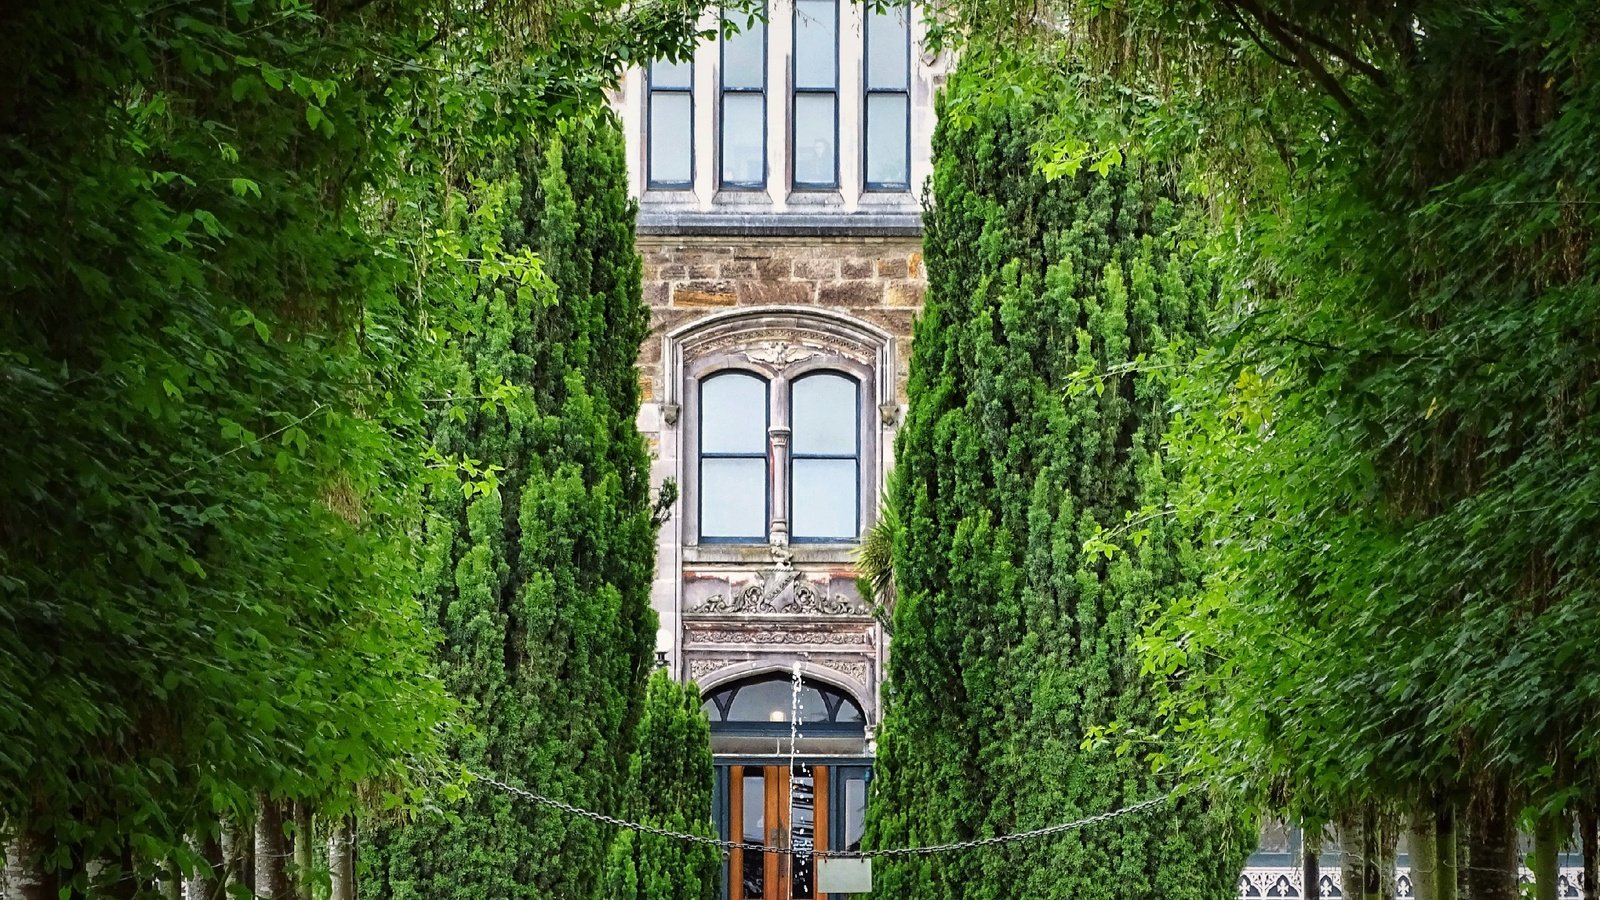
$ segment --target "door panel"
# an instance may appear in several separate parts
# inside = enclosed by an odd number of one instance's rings
[[[827,849],[830,811],[828,801],[829,768],[822,766],[797,766],[792,774],[787,766],[730,766],[729,771],[729,836],[747,843],[776,847],[788,847],[791,836],[789,825],[791,783],[793,787],[793,848],[807,853],[801,856],[734,849],[729,854],[729,900],[820,900],[815,891],[815,852]]]

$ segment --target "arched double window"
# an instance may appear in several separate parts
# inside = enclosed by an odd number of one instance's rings
[[[862,462],[862,381],[845,372],[814,368],[792,378],[782,374],[767,378],[748,370],[720,370],[701,378],[698,385],[699,537],[705,543],[762,543],[777,538],[800,543],[850,542],[858,539],[861,529]]]
[[[799,705],[798,721],[810,735],[831,732],[863,733],[866,720],[861,706],[847,694],[827,684],[803,681],[797,698],[790,677],[768,675],[733,683],[710,693],[703,702],[703,708],[709,717],[713,731],[737,730],[754,732],[777,731],[787,734],[794,706]]]

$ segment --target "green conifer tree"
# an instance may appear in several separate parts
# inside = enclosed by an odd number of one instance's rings
[[[659,670],[650,678],[638,734],[638,746],[630,761],[630,797],[627,817],[644,825],[715,838],[711,815],[714,772],[710,746],[709,725],[696,686],[673,681],[665,670]],[[606,900],[712,900],[718,892],[722,857],[714,847],[628,831],[619,833],[612,846]]]
[[[970,115],[940,115],[926,242],[929,299],[916,328],[909,383],[910,411],[899,441],[891,504],[901,523],[894,550],[894,647],[867,840],[882,848],[1017,833],[1126,806],[1170,790],[1139,753],[1118,754],[1116,743],[1085,740],[1112,723],[1136,733],[1153,720],[1153,692],[1142,679],[1134,645],[1142,609],[1194,584],[1186,542],[1166,516],[1159,447],[1167,415],[1161,384],[1135,365],[1198,333],[1210,289],[1207,277],[1176,249],[1180,213],[1158,179],[1122,169],[1050,181],[1035,173],[1033,111],[1020,101],[1011,108],[981,107]],[[875,895],[896,900],[1094,898],[1217,900],[1232,897],[1240,864],[1253,841],[1226,812],[1188,800],[1061,835],[955,854],[882,860],[875,873]],[[1107,555],[1091,549],[1106,531],[1123,535],[1130,552]],[[949,90],[958,97],[967,76],[958,72]]]
[[[635,357],[648,328],[633,237],[635,209],[626,195],[622,139],[614,121],[604,117],[521,149],[512,175],[476,185],[475,204],[507,203],[520,210],[501,246],[482,248],[486,271],[497,257],[535,250],[551,284],[539,291],[508,277],[485,277],[460,353],[454,406],[440,417],[436,442],[442,455],[494,472],[494,478],[435,495],[427,543],[433,590],[425,598],[444,634],[437,653],[440,675],[463,704],[473,729],[454,748],[462,765],[589,809],[621,813],[628,762],[656,625],[648,600],[654,556],[646,447],[634,424],[638,403]],[[477,789],[445,815],[424,816],[382,835],[367,860],[370,897],[577,900],[599,893],[611,833],[601,825],[486,789]]]

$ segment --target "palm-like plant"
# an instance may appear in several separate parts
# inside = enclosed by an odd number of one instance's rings
[[[894,546],[901,529],[899,516],[887,489],[879,499],[877,520],[864,534],[857,552],[858,588],[877,619],[887,632],[891,629],[895,598],[894,585]]]

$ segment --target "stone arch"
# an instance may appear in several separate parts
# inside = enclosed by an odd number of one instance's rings
[[[729,661],[695,681],[702,700],[731,683],[775,675],[789,678],[796,661],[774,658]],[[817,663],[800,659],[802,679],[808,682],[819,682],[845,694],[862,709],[869,723],[876,722],[876,705],[869,685],[846,674]]]

